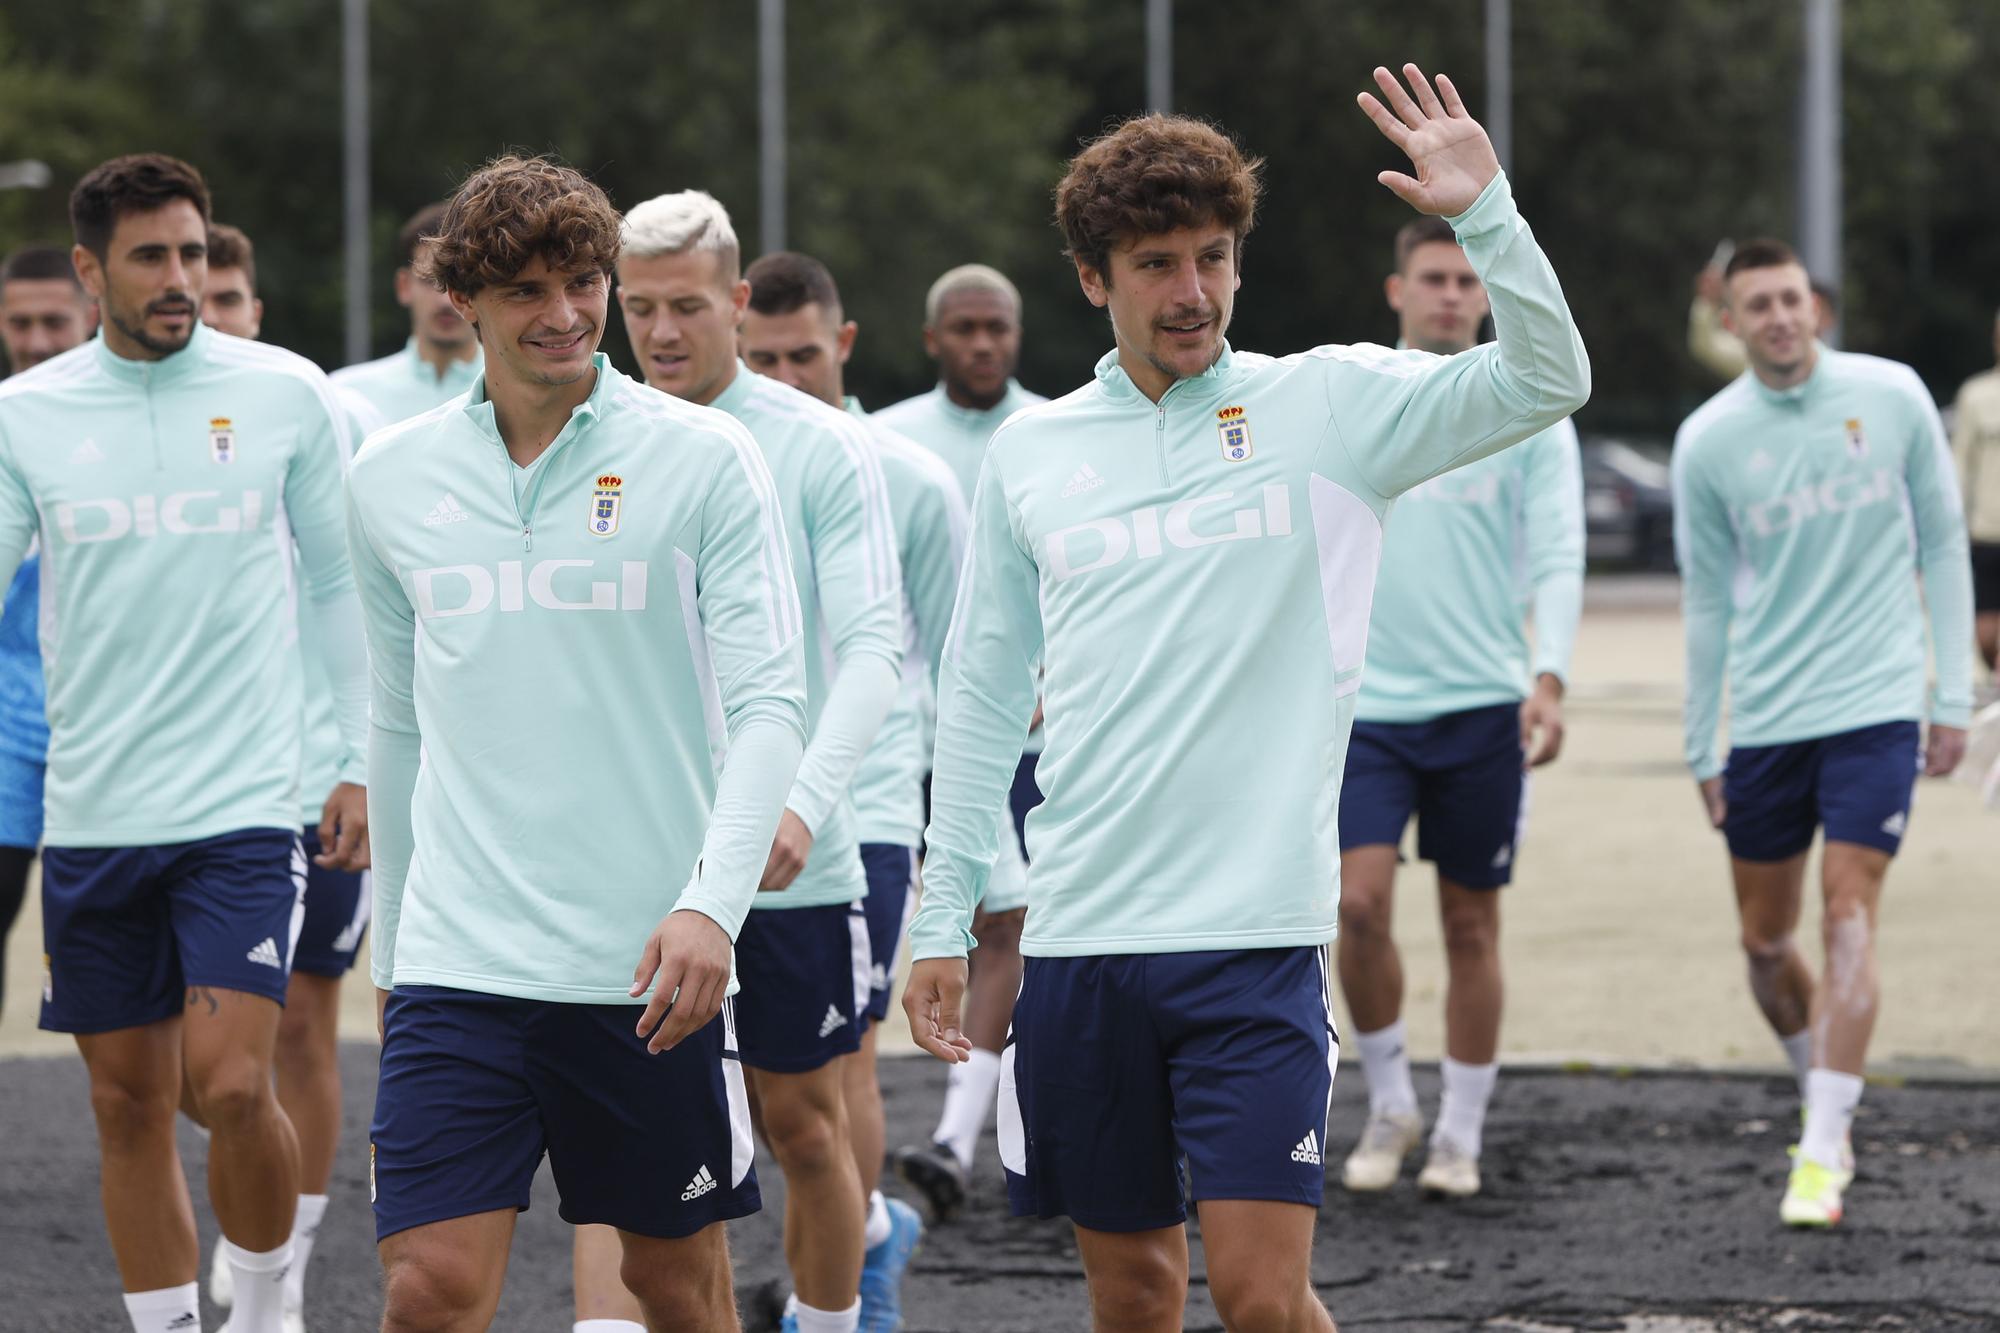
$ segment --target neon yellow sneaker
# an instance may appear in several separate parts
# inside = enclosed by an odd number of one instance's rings
[[[1791,1149],[1793,1165],[1780,1211],[1781,1219],[1787,1226],[1829,1228],[1839,1223],[1843,1215],[1843,1193],[1854,1177],[1852,1172],[1826,1166],[1800,1154],[1796,1146]]]

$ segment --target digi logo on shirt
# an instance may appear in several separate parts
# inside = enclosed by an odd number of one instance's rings
[[[1293,532],[1289,485],[1278,483],[1262,486],[1262,507],[1237,508],[1225,515],[1203,513],[1227,504],[1236,494],[1230,491],[1182,500],[1165,507],[1145,506],[1124,517],[1107,517],[1053,531],[1044,538],[1047,572],[1053,582],[1114,566],[1130,558],[1142,561],[1161,557],[1168,548],[1190,549],[1237,541],[1290,536]]]
[[[1759,536],[1769,537],[1796,527],[1815,518],[1852,512],[1891,500],[1896,494],[1894,478],[1888,470],[1878,469],[1871,474],[1849,474],[1807,484],[1780,496],[1746,506],[1743,511],[1744,524]]]
[[[618,561],[616,579],[596,579],[597,561],[586,559],[545,559],[530,565],[522,561],[502,561],[493,566],[466,564],[417,569],[409,575],[417,614],[427,620],[479,614],[496,608],[501,613],[522,613],[530,605],[556,612],[643,612],[647,607],[648,561]]]
[[[224,492],[214,490],[174,492],[165,496],[141,495],[128,499],[110,498],[60,502],[55,505],[55,525],[67,543],[78,544],[111,541],[127,537],[152,538],[162,534],[177,535],[234,534],[256,530],[262,520],[263,496],[258,490],[242,490],[238,504],[224,503]]]

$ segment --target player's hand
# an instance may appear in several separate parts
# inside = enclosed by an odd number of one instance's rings
[[[375,1010],[377,1022],[378,1042],[386,1042],[386,1031],[385,1018],[386,1004],[390,994],[388,990],[379,987],[375,988]]]
[[[318,830],[321,852],[313,858],[315,864],[326,869],[345,871],[367,870],[370,865],[366,787],[344,782],[337,785],[325,803]]]
[[[1723,778],[1718,775],[1698,782],[1698,791],[1708,818],[1715,829],[1722,829],[1726,820],[1727,808],[1723,790]]]
[[[1559,756],[1564,737],[1562,698],[1564,687],[1559,677],[1545,673],[1538,677],[1534,692],[1521,704],[1519,716],[1521,745],[1524,755],[1524,768],[1533,768],[1549,763]]]
[[[929,958],[913,963],[902,1001],[915,1041],[926,1051],[946,1062],[956,1064],[968,1060],[973,1046],[961,1031],[961,1008],[968,981],[968,964],[964,958]]]
[[[1416,64],[1402,66],[1410,91],[1385,67],[1377,67],[1373,75],[1388,104],[1363,91],[1356,100],[1382,133],[1409,156],[1417,176],[1391,171],[1379,172],[1377,180],[1421,213],[1452,217],[1467,210],[1500,171],[1500,164],[1484,129],[1471,117],[1448,77],[1438,76],[1435,89]]]
[[[787,807],[783,812],[759,887],[760,891],[775,891],[787,888],[804,868],[814,841],[813,835],[799,816]]]
[[[635,1034],[647,1040],[647,1052],[657,1054],[670,1049],[711,1021],[721,1009],[729,981],[732,944],[725,930],[715,921],[695,909],[672,911],[655,929],[645,944],[629,994],[636,999],[652,986],[653,994],[638,1023]]]
[[[1967,745],[1966,729],[1933,724],[1930,728],[1926,749],[1924,771],[1926,776],[1935,777],[1947,776],[1955,770],[1964,757]]]

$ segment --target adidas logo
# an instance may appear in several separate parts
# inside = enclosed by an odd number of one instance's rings
[[[74,465],[85,465],[104,462],[105,455],[93,438],[87,438],[72,451],[69,462]]]
[[[248,961],[283,970],[284,963],[275,945],[274,939],[268,937],[245,955]]]
[[[1061,498],[1070,498],[1100,488],[1105,484],[1104,479],[1097,474],[1091,466],[1085,464],[1071,476],[1068,482],[1060,493]]]
[[[680,1196],[682,1202],[687,1202],[700,1197],[717,1189],[718,1183],[704,1163],[697,1172]]]
[[[830,1005],[826,1015],[819,1029],[819,1036],[824,1038],[846,1024],[848,1020],[840,1014],[836,1006]]]
[[[1491,863],[1491,867],[1497,869],[1508,866],[1511,862],[1512,848],[1510,843],[1502,846],[1496,853]]]
[[[1907,818],[1906,813],[1898,811],[1881,824],[1881,831],[1891,836],[1900,837],[1906,832]]]
[[[870,974],[870,988],[876,990],[884,989],[888,986],[889,980],[885,965],[879,962],[871,965]]]
[[[186,1312],[169,1321],[165,1328],[173,1330],[199,1328],[199,1316],[193,1312]]]
[[[452,494],[447,493],[429,512],[423,520],[425,526],[432,527],[466,521],[471,517],[459,505]]]
[[[1322,1166],[1322,1157],[1316,1131],[1310,1130],[1291,1152],[1291,1159],[1296,1162],[1318,1166]]]

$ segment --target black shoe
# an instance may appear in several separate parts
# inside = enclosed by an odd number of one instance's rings
[[[894,1164],[897,1175],[923,1195],[930,1207],[934,1221],[941,1223],[950,1219],[964,1203],[967,1193],[966,1173],[953,1152],[942,1144],[902,1146],[894,1155]]]

